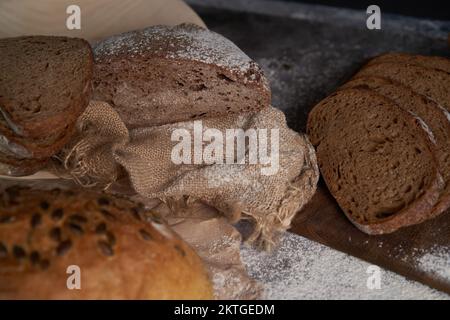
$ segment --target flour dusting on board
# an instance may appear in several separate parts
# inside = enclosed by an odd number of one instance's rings
[[[450,282],[450,248],[441,246],[434,246],[430,251],[424,254],[419,258],[417,260],[417,264],[419,268],[425,272],[430,273],[443,280]]]
[[[271,299],[450,299],[450,296],[414,281],[409,280],[392,272],[381,269],[381,289],[371,289],[367,288],[367,280],[370,275],[367,271],[370,264],[356,258],[291,233],[286,233],[283,237],[279,248],[271,254],[254,250],[248,247],[243,247],[241,251],[241,257],[248,270],[250,276],[260,281],[264,285],[266,298]],[[448,267],[424,255],[424,266],[432,265],[448,275]],[[448,251],[446,257],[448,264]]]
[[[164,236],[167,238],[173,238],[173,234],[172,233],[166,225],[158,223],[152,222],[151,221],[152,226],[156,229]]]

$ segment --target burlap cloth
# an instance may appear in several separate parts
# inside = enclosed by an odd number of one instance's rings
[[[241,219],[250,219],[255,228],[246,241],[269,249],[276,243],[277,236],[288,228],[294,215],[309,201],[315,191],[319,175],[314,150],[306,136],[288,129],[283,112],[270,106],[255,114],[233,115],[217,118],[202,119],[203,129],[214,128],[223,132],[227,129],[241,128],[245,130],[250,128],[279,129],[279,169],[276,174],[264,175],[261,170],[268,164],[192,164],[175,164],[171,158],[172,151],[177,142],[170,140],[174,129],[192,130],[195,121],[189,121],[152,127],[128,129],[115,110],[108,103],[92,101],[77,123],[77,135],[58,156],[53,172],[62,177],[69,177],[85,187],[99,187],[115,192],[120,189],[118,181],[125,181],[142,202],[164,204],[165,217],[177,232],[194,247],[205,261],[212,274],[218,298],[258,298],[261,292],[259,286],[247,278],[239,256],[240,235],[231,225]],[[194,208],[199,202],[211,208],[196,215]],[[230,278],[241,285],[240,291],[230,290]],[[244,155],[248,161],[248,147]],[[196,156],[192,150],[192,160]]]
[[[184,212],[189,211],[189,216],[177,217],[173,215],[168,205],[155,199],[146,202],[147,205],[160,214],[165,217],[171,227],[175,231],[187,242],[192,246],[203,260],[209,272],[213,285],[215,298],[220,299],[232,300],[236,299],[243,300],[265,298],[263,285],[255,280],[250,279],[240,257],[240,248],[242,241],[242,236],[226,219],[218,214],[217,210],[199,201],[188,204],[183,207]]]

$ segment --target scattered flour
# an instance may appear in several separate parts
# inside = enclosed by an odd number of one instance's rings
[[[271,299],[450,299],[450,296],[414,281],[409,280],[392,272],[381,269],[381,288],[369,290],[367,286],[367,280],[370,274],[366,273],[370,264],[356,258],[291,233],[286,233],[283,237],[279,248],[273,253],[262,252],[243,246],[241,252],[241,257],[248,270],[250,276],[262,282],[265,288],[266,298]],[[426,255],[421,258],[423,269],[430,267],[438,273],[447,277],[450,271],[449,265],[450,259],[448,252],[442,252],[444,258],[440,260],[439,255],[434,254],[430,256]]]
[[[172,232],[166,225],[158,223],[152,221],[151,223],[153,227],[157,230],[165,237],[170,239],[173,238],[173,234]]]
[[[426,253],[417,259],[417,264],[420,269],[427,273],[431,273],[440,278],[445,280],[450,281],[450,248],[446,247],[434,246],[430,252]]]
[[[259,68],[253,61],[232,42],[224,37],[212,31],[190,24],[172,27],[166,26],[154,26],[141,30],[134,31],[121,34],[110,37],[96,44],[95,49],[96,56],[105,58],[125,52],[131,56],[151,53],[156,56],[161,56],[172,59],[184,59],[197,61],[208,64],[214,64],[218,66],[231,69],[236,72],[243,74],[248,74],[248,81],[256,81],[256,76],[252,72]]]

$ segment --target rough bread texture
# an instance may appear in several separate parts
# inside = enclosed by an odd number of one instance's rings
[[[443,71],[450,74],[450,59],[443,57],[436,56],[432,56],[412,55],[404,53],[387,53],[374,58],[369,61],[368,65],[387,62],[394,63],[405,64],[409,64],[416,65],[432,69]]]
[[[396,105],[392,101],[372,91],[361,89],[344,89],[321,101],[311,112],[308,119],[308,129],[312,142],[316,147],[319,166],[327,186],[350,221],[363,231],[370,234],[390,233],[402,227],[419,223],[432,217],[433,208],[440,196],[444,183],[434,155],[431,150],[432,141],[421,120]]]
[[[11,130],[17,135],[25,137],[41,139],[49,135],[58,134],[75,121],[88,105],[92,91],[93,56],[90,46],[85,40],[72,38],[47,36],[25,36],[27,37],[8,38],[0,39],[0,111],[8,125],[8,127],[1,123],[0,132],[5,133]]]
[[[450,112],[450,74],[443,71],[432,69],[414,65],[409,65],[396,63],[386,62],[366,66],[354,76],[354,78],[374,76],[383,77],[396,81],[410,88],[417,93],[426,96]]]
[[[8,154],[13,157],[31,159],[40,159],[49,158],[60,150],[71,138],[75,130],[75,123],[69,125],[62,131],[57,134],[44,136],[40,139],[23,138],[12,133],[4,134],[0,134],[0,150]]]
[[[363,88],[372,90],[394,101],[399,107],[416,115],[424,121],[432,131],[435,143],[432,146],[433,151],[436,155],[439,167],[445,182],[445,187],[440,198],[433,211],[436,215],[441,213],[450,207],[450,113],[432,101],[421,95],[417,94],[407,87],[387,79],[376,77],[370,77],[366,78],[358,78],[347,83],[341,88]]]
[[[55,189],[48,191],[19,187],[10,187],[3,190],[0,200],[0,299],[210,299],[212,295],[211,285],[200,259],[193,250],[162,222],[159,217],[128,200],[86,190],[67,190]],[[81,290],[68,290],[67,284],[70,274],[66,273],[68,266],[79,266],[81,274]]]
[[[40,170],[44,168],[48,162],[48,159],[37,160],[35,159],[17,159],[9,155],[4,153],[0,151],[0,175],[17,176],[15,177],[21,176],[25,176],[33,174]]]
[[[164,26],[156,26],[111,37],[99,43],[94,49],[96,62],[94,74],[94,99],[108,102],[115,107],[126,124],[130,127],[157,125],[198,118],[220,116],[226,114],[256,111],[270,105],[270,92],[267,81],[260,67],[229,40],[216,33],[191,24],[183,24],[174,27]]]

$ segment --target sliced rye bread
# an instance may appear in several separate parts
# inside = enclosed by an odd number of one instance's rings
[[[17,176],[25,176],[33,174],[40,170],[44,168],[48,162],[48,159],[17,159],[13,157],[7,155],[0,151],[0,175]]]
[[[191,24],[183,24],[174,27],[166,26],[156,26],[111,37],[97,44],[94,49],[96,62],[94,73],[94,99],[108,102],[114,106],[129,128],[171,123],[185,120],[219,116],[231,113],[253,112],[270,105],[270,88],[261,68],[229,40],[214,32]]]
[[[385,63],[379,63],[363,67],[353,78],[367,77],[374,76],[383,77],[400,83],[410,88],[417,93],[425,96],[443,107],[448,111],[450,111],[450,75],[445,72],[414,65],[409,65],[387,62]]]
[[[367,65],[371,65],[379,63],[389,62],[393,63],[410,64],[416,65],[432,69],[443,71],[450,74],[450,59],[444,57],[436,56],[432,56],[414,55],[403,53],[388,53],[376,57],[370,60]]]
[[[24,138],[10,133],[8,134],[0,134],[0,151],[12,157],[30,159],[41,159],[48,158],[52,156],[62,149],[63,146],[68,143],[75,131],[75,123],[74,123],[67,126],[64,131],[38,139]]]
[[[0,132],[6,135],[11,131],[18,136],[41,139],[54,134],[59,135],[69,125],[73,123],[88,105],[92,91],[93,55],[89,43],[82,39],[50,36],[26,36],[22,37],[0,39],[0,110],[7,124],[0,123]]]
[[[316,147],[319,166],[327,186],[350,221],[361,230],[369,234],[380,234],[392,232],[402,227],[419,223],[432,217],[433,207],[438,200],[444,185],[435,157],[430,148],[432,142],[421,120],[395,105],[392,101],[372,91],[363,89],[344,89],[333,94],[314,107],[308,118],[308,132],[312,138],[312,142]]]
[[[393,101],[401,108],[416,115],[426,123],[432,132],[434,137],[433,151],[435,154],[438,162],[439,168],[445,182],[445,186],[440,198],[433,211],[433,215],[437,215],[447,210],[450,206],[450,113],[432,101],[421,95],[417,94],[410,89],[394,81],[378,77],[363,77],[348,82],[341,87],[341,89],[352,88],[362,88],[372,90]]]

